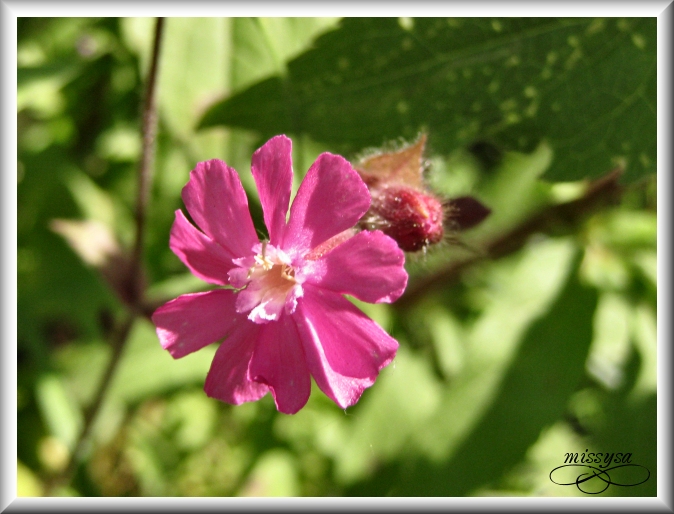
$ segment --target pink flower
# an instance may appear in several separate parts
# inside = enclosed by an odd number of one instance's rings
[[[312,375],[319,388],[343,409],[357,402],[364,389],[372,385],[381,369],[393,360],[399,344],[342,295],[347,294],[369,303],[392,302],[403,293],[407,281],[403,253],[392,239],[378,231],[357,232],[352,228],[370,207],[370,196],[366,185],[345,158],[327,153],[320,155],[308,172],[294,200],[286,222],[292,183],[291,141],[285,136],[274,137],[252,155],[252,171],[258,190],[270,241],[259,241],[249,213],[246,195],[236,171],[217,159],[198,163],[181,195],[198,231],[178,209],[171,233],[170,248],[197,277],[223,287],[206,292],[183,295],[156,310],[152,318],[162,346],[177,359],[224,338],[215,355],[205,383],[206,394],[233,405],[258,400],[270,390],[279,411],[290,414],[298,412],[309,399]]]

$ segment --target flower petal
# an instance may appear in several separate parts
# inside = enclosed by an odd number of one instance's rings
[[[367,187],[350,163],[340,156],[327,153],[322,153],[309,170],[300,187],[291,207],[289,220],[282,248],[289,254],[299,251],[303,253],[314,248],[331,237],[355,225],[370,206],[370,195]]]
[[[311,381],[302,346],[292,316],[282,315],[279,320],[260,325],[259,334],[249,370],[249,376],[254,380],[268,385],[272,393],[278,410],[287,414],[294,414],[302,408],[308,400],[311,388]]]
[[[235,295],[232,290],[218,289],[212,291],[183,295],[167,303],[156,310],[152,316],[152,320],[156,327],[157,334],[163,348],[169,351],[174,358],[179,358],[196,351],[227,336],[230,331],[239,323],[246,319],[235,311]]]
[[[338,293],[351,295],[363,301],[371,303],[390,302],[394,301],[403,293],[407,283],[408,275],[404,268],[404,254],[394,240],[379,231],[363,231],[348,239],[316,261],[307,261],[306,282]]]
[[[169,245],[171,249],[191,271],[194,275],[205,281],[213,284],[224,285],[228,284],[228,277],[227,272],[235,266],[232,261],[233,257],[229,252],[209,237],[198,230],[189,222],[181,211],[177,210],[175,214],[175,220],[172,226]]]
[[[206,379],[204,389],[207,395],[233,405],[238,405],[245,402],[256,401],[265,395],[270,389],[264,384],[252,381],[249,377],[248,369],[258,335],[257,325],[250,323],[245,323],[239,327],[220,345],[215,355]]]
[[[250,255],[252,246],[259,242],[250,214],[246,195],[237,172],[222,161],[215,159],[198,163],[196,168],[191,172],[189,181],[182,191],[182,198],[191,217],[203,232],[235,256]]]
[[[398,343],[373,321],[366,316],[350,302],[338,294],[309,286],[304,289],[305,296],[298,306],[295,317],[304,348],[308,366],[319,388],[339,405],[345,407],[352,405],[357,401],[365,388],[373,384],[380,370],[391,362],[397,351]]]
[[[335,372],[330,365],[321,346],[314,343],[307,343],[311,345],[309,349],[305,351],[307,358],[307,362],[311,370],[316,383],[323,392],[340,407],[344,409],[357,403],[365,389],[373,385],[375,379],[367,378],[356,378],[345,376]],[[312,332],[307,334],[305,338],[313,340],[319,337]]]
[[[265,224],[268,230],[270,242],[274,246],[282,240],[286,225],[286,217],[288,210],[293,178],[292,163],[292,141],[284,135],[279,135],[271,139],[253,154],[251,162],[251,170],[257,186],[264,217]]]

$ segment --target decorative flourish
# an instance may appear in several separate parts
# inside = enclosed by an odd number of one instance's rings
[[[198,231],[178,209],[170,238],[170,248],[197,277],[225,288],[180,296],[156,310],[152,318],[162,346],[177,359],[224,338],[217,351],[206,380],[205,391],[210,396],[234,405],[257,400],[270,391],[279,411],[290,414],[299,411],[309,399],[312,375],[320,389],[343,409],[354,404],[396,354],[398,343],[342,295],[348,294],[367,303],[392,302],[402,294],[407,282],[403,253],[393,240],[379,231],[355,231],[354,226],[371,205],[367,187],[349,163],[340,156],[325,153],[319,156],[308,172],[297,193],[286,222],[292,183],[291,141],[285,136],[274,137],[252,155],[252,171],[259,193],[269,240],[260,242],[249,213],[246,195],[236,171],[217,159],[198,163],[181,195]]]
[[[599,494],[605,491],[612,485],[624,487],[630,487],[639,485],[645,483],[650,477],[650,471],[643,466],[636,464],[621,464],[610,468],[604,469],[586,464],[566,464],[554,468],[550,473],[550,480],[555,484],[564,486],[575,485],[578,490],[586,494]],[[645,479],[638,481],[634,481],[634,483],[620,483],[612,480],[609,472],[619,468],[639,468],[646,472]],[[561,474],[558,470],[570,467],[579,467],[589,470],[580,474],[573,480],[569,482],[557,482],[553,477],[553,473]],[[590,491],[590,484],[599,482],[600,489]]]

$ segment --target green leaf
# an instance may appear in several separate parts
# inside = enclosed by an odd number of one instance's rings
[[[44,375],[36,385],[36,397],[43,417],[51,434],[57,438],[65,445],[72,450],[82,423],[82,414],[67,393],[62,381],[57,375]]]
[[[444,401],[442,417],[428,421],[426,430],[419,437],[426,440],[429,447],[437,440],[435,456],[407,460],[404,464],[392,464],[381,469],[375,478],[351,490],[352,495],[367,490],[369,495],[386,494],[424,496],[464,496],[497,480],[524,458],[528,448],[535,443],[543,429],[560,419],[571,396],[584,374],[584,365],[593,335],[592,323],[597,300],[596,290],[582,286],[578,279],[576,262],[562,291],[548,311],[531,325],[524,336],[518,350],[513,356],[503,355],[502,359],[510,363],[502,379],[493,384],[477,384],[469,377],[452,384],[446,395],[456,409],[447,412],[448,401]],[[456,446],[446,460],[437,460],[443,446]],[[498,348],[498,333],[491,332],[496,353],[509,350]],[[445,438],[439,442],[438,435],[444,431]],[[483,377],[484,382],[495,382],[489,377]],[[488,361],[491,355],[485,354],[482,359]],[[468,427],[462,431],[460,425],[467,423]],[[481,416],[484,400],[488,402]]]
[[[261,456],[239,494],[241,496],[263,496],[267,497],[280,496],[296,496],[300,494],[294,456],[285,450],[275,449],[267,452]]]
[[[222,124],[256,130],[263,134],[286,132],[305,133],[317,141],[331,144],[340,152],[352,152],[401,137],[413,139],[420,130],[428,130],[432,150],[445,153],[476,141],[490,141],[508,150],[530,150],[545,139],[556,153],[547,177],[565,181],[599,176],[618,164],[628,167],[624,178],[631,181],[656,170],[656,19],[558,19],[554,18],[454,19],[426,18],[402,21],[391,18],[349,18],[342,21],[339,29],[319,37],[313,48],[288,63],[288,75],[269,78],[212,107],[200,122],[202,127]]]
[[[451,484],[453,494],[462,495],[499,477],[523,458],[527,450],[537,439],[542,429],[552,424],[562,416],[570,396],[576,389],[584,373],[584,365],[593,335],[593,318],[597,300],[596,291],[580,284],[574,266],[568,283],[549,312],[530,327],[490,409],[450,461],[442,467],[443,481],[435,481],[435,487]]]
[[[153,395],[158,395],[181,388],[188,384],[203,384],[215,352],[216,348],[212,345],[186,357],[175,361],[161,348],[156,335],[155,327],[150,323],[144,320],[137,320],[129,337],[128,345],[111,388],[111,396],[119,398],[128,403],[140,402],[144,399]]]
[[[236,18],[232,20],[233,46],[231,69],[232,73],[232,88],[238,90],[264,78],[276,75],[284,75],[286,71],[286,61],[306,49],[309,43],[316,35],[335,23],[336,18]]]
[[[161,63],[159,82],[159,100],[163,117],[173,133],[181,137],[187,137],[191,132],[199,114],[209,99],[222,94],[229,82],[229,78],[225,58],[227,54],[227,39],[229,35],[229,28],[227,20],[215,18],[168,18],[166,25],[166,31],[162,50],[164,59]]]

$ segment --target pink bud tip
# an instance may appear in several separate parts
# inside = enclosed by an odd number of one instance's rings
[[[373,228],[378,228],[396,241],[401,249],[408,252],[418,251],[431,244],[441,242],[444,233],[443,224],[443,207],[439,200],[414,188],[401,185],[392,185],[373,190],[371,207],[367,217],[366,224]]]

